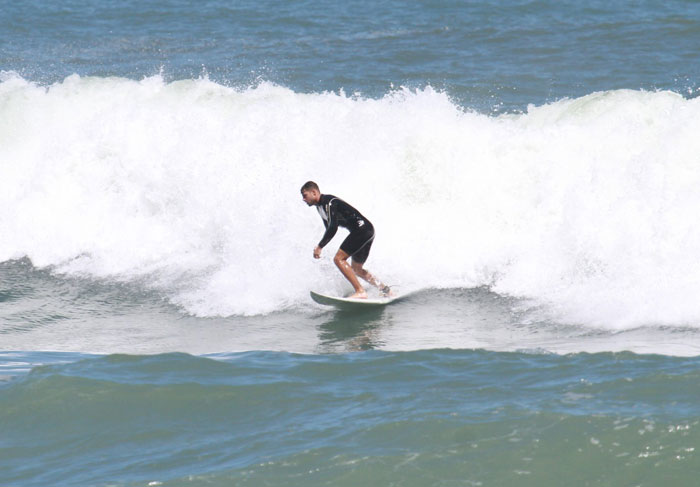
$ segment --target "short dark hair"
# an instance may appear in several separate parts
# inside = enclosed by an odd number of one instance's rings
[[[301,193],[305,192],[306,191],[315,190],[320,192],[319,186],[314,182],[312,181],[307,181],[301,188]]]

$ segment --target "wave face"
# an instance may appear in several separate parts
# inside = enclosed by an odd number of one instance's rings
[[[528,108],[526,113],[491,116],[464,109],[440,91],[397,89],[375,100],[341,93],[300,93],[266,82],[246,88],[231,88],[206,79],[165,82],[160,76],[142,79],[69,77],[51,86],[40,86],[9,72],[0,77],[0,202],[6,210],[0,216],[0,262],[27,257],[35,266],[65,275],[132,283],[160,292],[171,302],[196,316],[253,315],[306,306],[309,288],[341,292],[344,284],[329,260],[344,235],[336,236],[319,263],[310,256],[324,229],[317,214],[302,203],[298,187],[311,178],[324,190],[348,200],[374,222],[378,234],[367,266],[388,282],[401,284],[402,289],[488,287],[499,294],[524,298],[538,315],[564,322],[611,328],[660,325],[696,326],[700,321],[700,259],[700,232],[695,219],[700,210],[698,155],[700,151],[700,101],[671,92],[609,91]]]

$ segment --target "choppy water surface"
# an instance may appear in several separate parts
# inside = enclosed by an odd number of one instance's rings
[[[47,354],[42,358],[52,363],[24,373],[19,365],[9,366],[9,372],[20,375],[0,389],[0,421],[3,425],[1,470],[9,485],[101,485],[270,484],[279,485],[355,485],[361,481],[413,485],[453,483],[460,485],[560,485],[563,476],[575,483],[656,485],[671,474],[678,485],[693,485],[697,463],[698,396],[694,385],[698,378],[698,360],[627,354],[553,355],[436,350],[398,353],[367,352],[344,355],[303,356],[276,352],[257,352],[200,357],[177,354],[147,356],[114,355],[61,363],[74,357]],[[3,360],[22,360],[4,353]]]

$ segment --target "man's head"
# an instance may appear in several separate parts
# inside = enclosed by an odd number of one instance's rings
[[[303,200],[308,206],[312,206],[318,204],[321,195],[320,190],[317,184],[312,181],[307,181],[301,188],[301,192]]]

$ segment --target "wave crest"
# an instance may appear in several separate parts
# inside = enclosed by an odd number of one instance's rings
[[[323,230],[319,217],[302,203],[297,188],[309,178],[319,182],[323,190],[347,199],[375,222],[377,237],[368,266],[389,281],[406,288],[489,286],[501,294],[530,298],[552,318],[595,326],[629,327],[644,324],[696,324],[700,318],[700,267],[695,254],[700,246],[697,156],[700,151],[700,102],[671,92],[611,91],[529,108],[527,113],[490,116],[466,110],[439,91],[398,89],[377,100],[338,93],[299,93],[267,82],[236,89],[204,79],[167,82],[158,76],[140,80],[72,77],[44,88],[7,72],[0,78],[0,201],[6,210],[0,217],[0,261],[27,256],[39,267],[52,266],[56,272],[127,281],[136,279],[160,290],[190,313],[202,316],[263,313],[305,305],[309,288],[341,291],[344,283],[328,261],[315,262],[310,255]],[[325,252],[330,254],[340,241],[339,235]]]

